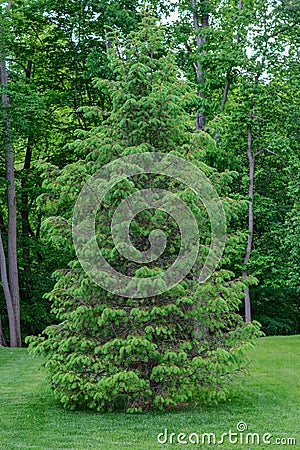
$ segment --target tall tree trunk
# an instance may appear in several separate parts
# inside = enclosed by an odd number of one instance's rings
[[[11,124],[8,115],[9,98],[7,93],[8,81],[8,75],[5,60],[5,46],[3,40],[1,43],[0,65],[1,85],[4,90],[2,94],[2,112],[3,136],[5,152],[6,168],[7,192],[8,222],[7,231],[8,241],[7,245],[8,253],[8,278],[3,270],[6,265],[2,239],[1,240],[1,253],[3,249],[1,257],[1,276],[4,275],[3,282],[3,288],[6,292],[6,301],[9,300],[8,304],[9,308],[8,314],[13,316],[9,322],[10,330],[10,345],[13,347],[21,347],[20,314],[19,286],[18,275],[17,252],[17,222],[16,199],[16,195],[14,171],[14,158],[11,133]],[[11,6],[11,0],[7,5],[8,10]],[[9,296],[7,290],[9,288]]]
[[[252,127],[251,123],[253,119],[254,98],[252,98],[251,104],[251,108],[249,114],[249,118],[250,120],[247,126],[247,150],[248,162],[249,176],[248,197],[249,201],[248,208],[248,237],[247,242],[246,253],[244,259],[244,264],[245,268],[242,272],[242,277],[247,278],[248,276],[248,266],[250,259],[252,248],[254,232],[254,217],[253,212],[254,190],[254,180],[255,160],[256,156],[260,153],[259,151],[253,152],[253,136]],[[245,322],[247,323],[251,322],[251,304],[250,291],[248,287],[244,288],[245,310]],[[263,60],[262,60],[260,69],[255,76],[254,81],[255,86],[257,86],[262,71],[263,65]],[[242,7],[243,5],[241,1]]]
[[[209,19],[209,15],[206,11],[202,13],[199,22],[199,16],[198,14],[196,0],[191,0],[191,3],[193,15],[193,26],[195,34],[195,38],[198,49],[201,51],[201,48],[205,42],[205,38],[200,36],[199,35],[199,30],[208,27]],[[199,85],[198,95],[201,99],[205,97],[204,90],[203,88],[206,80],[204,70],[201,66],[200,62],[194,63],[194,67],[196,75]],[[203,130],[205,125],[205,116],[204,112],[198,112],[196,116],[196,130]]]

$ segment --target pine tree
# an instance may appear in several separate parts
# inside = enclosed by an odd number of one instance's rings
[[[231,374],[241,371],[246,363],[244,352],[259,333],[256,322],[245,325],[238,312],[246,280],[235,278],[233,273],[221,267],[229,262],[239,238],[231,232],[231,219],[237,216],[244,205],[228,196],[233,173],[218,173],[201,162],[206,149],[216,144],[203,132],[193,132],[193,119],[185,112],[196,104],[194,89],[181,75],[172,52],[166,50],[163,33],[152,17],[145,17],[139,30],[125,40],[111,33],[109,55],[114,75],[114,82],[97,81],[98,88],[110,94],[112,110],[99,113],[99,126],[89,131],[81,131],[72,147],[83,159],[60,170],[53,168],[45,185],[49,192],[47,199],[53,214],[43,225],[48,237],[74,255],[68,269],[56,272],[56,285],[48,295],[59,324],[48,327],[40,338],[30,338],[32,351],[43,353],[48,357],[47,365],[55,395],[65,406],[72,408],[85,407],[101,411],[123,409],[133,412],[153,407],[161,409],[182,404],[205,401],[217,401],[226,397],[226,383]],[[178,226],[172,215],[158,209],[145,208],[132,218],[129,233],[132,246],[141,251],[149,249],[152,231],[159,229],[165,233],[167,243],[159,259],[154,259],[144,264],[126,260],[114,243],[111,234],[111,221],[118,205],[130,195],[140,193],[144,188],[161,189],[171,192],[185,203],[193,214],[201,231],[199,253],[194,267],[186,277],[170,289],[150,297],[144,283],[145,296],[130,295],[130,285],[123,287],[129,291],[127,296],[117,296],[113,286],[107,290],[93,282],[75,257],[71,238],[72,210],[81,188],[87,180],[106,164],[126,156],[158,152],[178,156],[191,162],[210,178],[223,200],[228,222],[229,235],[225,255],[210,279],[203,283],[198,283],[199,273],[208,252],[210,236],[210,226],[206,210],[196,194],[181,183],[163,174],[136,174],[125,179],[106,194],[98,210],[96,225],[97,241],[103,255],[110,265],[123,274],[143,280],[148,277],[150,287],[156,283],[150,279],[161,273],[174,262],[180,250],[181,241]],[[96,110],[89,109],[88,114],[98,114]],[[121,162],[117,169],[124,170]],[[86,248],[87,259],[91,256]],[[139,201],[147,201],[141,196]]]

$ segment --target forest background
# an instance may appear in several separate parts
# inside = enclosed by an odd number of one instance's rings
[[[191,126],[196,128],[203,142],[203,162],[223,175],[231,172],[230,195],[242,204],[243,212],[235,221],[235,231],[240,237],[232,251],[229,268],[238,274],[257,279],[245,294],[246,311],[241,304],[240,314],[247,320],[258,320],[267,335],[300,333],[299,269],[300,265],[299,136],[299,29],[300,11],[296,0],[267,1],[255,0],[201,1],[171,2],[148,1],[148,7],[163,21],[164,49],[174,54],[183,78],[193,84],[198,99],[190,106]],[[51,275],[58,269],[67,268],[73,250],[68,247],[63,235],[59,235],[61,204],[50,189],[54,177],[62,182],[63,203],[72,191],[72,178],[58,176],[84,157],[74,142],[106,119],[113,106],[110,91],[99,88],[99,79],[113,81],[115,76],[110,67],[108,55],[111,33],[125,37],[137,29],[142,20],[144,7],[139,1],[47,0],[18,0],[14,2],[1,2],[0,36],[0,57],[2,100],[1,106],[0,199],[0,252],[2,289],[0,293],[0,345],[20,346],[26,335],[36,335],[54,321],[46,294],[52,290],[55,282]]]

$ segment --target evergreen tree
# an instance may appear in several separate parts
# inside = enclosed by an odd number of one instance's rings
[[[59,170],[53,167],[45,184],[48,194],[39,200],[48,202],[53,214],[42,225],[49,238],[72,258],[68,269],[56,272],[56,285],[48,295],[59,324],[48,327],[42,336],[30,339],[32,351],[45,354],[55,396],[68,408],[85,407],[102,411],[117,409],[136,411],[152,407],[161,408],[202,401],[217,401],[226,397],[226,384],[231,375],[242,370],[246,361],[244,352],[259,333],[257,323],[244,324],[238,310],[247,280],[239,278],[221,266],[235,257],[235,247],[241,238],[233,232],[234,221],[245,206],[244,202],[230,198],[230,183],[235,175],[229,172],[219,173],[204,164],[202,160],[207,149],[214,149],[215,143],[204,131],[193,132],[193,121],[186,112],[197,104],[194,88],[181,76],[171,51],[166,51],[163,34],[152,17],[146,17],[138,31],[133,33],[126,40],[111,33],[109,55],[115,78],[113,82],[98,80],[97,87],[111,96],[112,110],[100,114],[99,126],[79,133],[78,139],[72,147],[82,159]],[[146,207],[133,217],[130,226],[130,245],[139,250],[149,249],[154,230],[161,229],[168,239],[161,257],[144,264],[128,261],[114,244],[111,234],[111,222],[118,205],[126,198],[147,188],[167,190],[184,202],[193,214],[201,232],[199,252],[194,267],[184,279],[168,290],[161,289],[161,294],[149,297],[146,286],[144,296],[121,296],[116,294],[113,288],[106,290],[92,281],[75,258],[71,237],[72,211],[81,188],[90,177],[106,164],[122,157],[156,152],[175,155],[190,161],[209,177],[222,197],[228,223],[228,235],[225,255],[214,274],[206,282],[199,284],[199,272],[208,253],[210,234],[209,217],[199,197],[182,183],[162,174],[139,174],[128,177],[106,194],[98,210],[96,225],[97,241],[102,254],[111,266],[124,275],[149,280],[150,287],[156,283],[152,278],[161,273],[173,263],[180,251],[181,242],[178,224],[171,215],[160,209],[153,210]],[[122,173],[123,167],[121,162],[118,169]]]

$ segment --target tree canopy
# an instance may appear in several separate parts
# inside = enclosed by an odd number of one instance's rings
[[[179,2],[149,1],[146,8],[134,0],[96,1],[16,0],[1,3],[0,34],[1,101],[0,204],[0,262],[1,274],[0,311],[0,345],[21,346],[26,336],[44,334],[31,344],[48,355],[51,377],[57,397],[68,406],[82,405],[106,410],[109,403],[131,409],[180,403],[209,396],[216,399],[224,396],[223,374],[244,366],[243,350],[258,333],[257,320],[265,334],[294,334],[300,332],[299,273],[299,6],[295,0],[245,1],[194,0]],[[172,289],[153,297],[132,298],[119,296],[95,284],[83,269],[76,255],[72,233],[73,212],[81,188],[104,166],[120,158],[157,152],[182,158],[203,172],[218,194],[226,219],[227,229],[225,251],[214,273],[205,283],[199,283],[199,275],[209,252],[212,232],[208,212],[197,196],[169,177],[139,173],[123,181],[106,196],[97,214],[97,242],[109,263],[124,275],[152,279],[174,263],[180,251],[179,227],[172,215],[149,206],[132,220],[129,230],[130,239],[117,248],[111,235],[111,221],[118,206],[126,197],[150,187],[171,192],[186,204],[196,220],[199,231],[199,252],[192,270]],[[151,243],[165,244],[161,262],[128,262],[123,254],[151,252]],[[185,215],[178,206],[172,210],[177,217]],[[157,230],[163,231],[167,239],[165,243]]]

